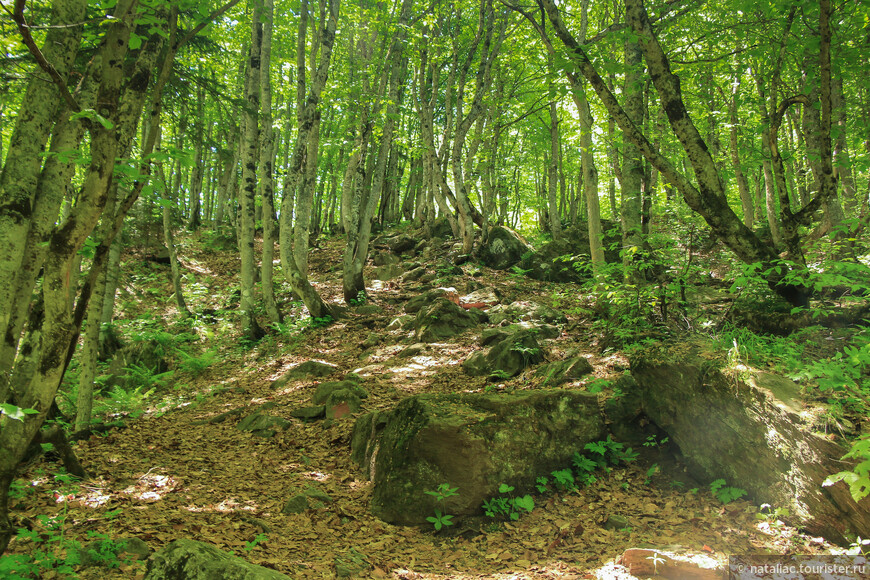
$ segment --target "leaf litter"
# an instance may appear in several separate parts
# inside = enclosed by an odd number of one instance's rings
[[[422,288],[391,282],[369,297],[380,309],[376,314],[358,315],[351,309],[333,326],[308,328],[294,336],[275,333],[250,350],[241,350],[233,337],[212,336],[205,348],[219,350],[218,362],[185,383],[186,396],[170,412],[146,414],[107,434],[78,443],[76,453],[93,477],[59,498],[47,493],[58,486],[43,474],[55,466],[30,465],[19,479],[35,483],[13,507],[12,516],[16,525],[39,528],[38,516],[64,517],[66,536],[86,543],[88,531],[115,538],[138,537],[155,550],[179,537],[203,541],[294,578],[335,578],[337,560],[352,557],[364,563],[357,577],[407,579],[634,578],[615,560],[629,548],[645,548],[708,556],[723,565],[729,554],[784,553],[823,553],[831,549],[823,540],[804,536],[786,525],[758,527],[757,507],[742,500],[723,505],[708,492],[681,481],[678,465],[650,478],[651,459],[603,474],[594,485],[571,492],[535,496],[535,509],[517,521],[499,523],[483,517],[469,518],[437,535],[432,529],[396,526],[380,521],[367,511],[371,485],[350,458],[350,436],[355,415],[342,408],[334,420],[306,423],[289,417],[289,411],[307,405],[320,379],[295,379],[275,389],[271,383],[307,359],[336,364],[341,374],[359,370],[369,395],[361,412],[390,409],[405,396],[423,392],[449,393],[536,387],[540,380],[525,376],[497,385],[464,375],[458,363],[478,348],[472,331],[448,343],[428,345],[418,356],[403,358],[400,352],[413,341],[406,331],[387,330],[390,321],[401,314],[404,301]],[[207,285],[210,307],[219,307],[217,296],[226,296],[238,270],[238,256],[214,252],[196,257],[197,279]],[[600,355],[583,320],[575,317],[552,350],[590,353],[599,379],[628,366],[618,355]],[[517,299],[546,301],[552,286],[525,278],[519,285],[504,272],[487,271],[472,283],[457,277],[456,284],[497,287],[507,304]],[[340,302],[340,242],[332,241],[311,256],[312,278],[325,299]],[[260,408],[290,420],[289,426],[269,439],[235,429],[240,418]],[[84,579],[143,578],[145,562],[133,561],[116,568],[78,568],[77,573]],[[296,514],[281,513],[287,499],[314,486],[332,499]],[[28,551],[27,543],[13,542],[11,553]],[[169,309],[166,301],[154,301],[154,311]]]

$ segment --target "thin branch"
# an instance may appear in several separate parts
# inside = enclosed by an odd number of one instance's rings
[[[16,0],[11,16],[16,23],[24,43],[34,57],[38,65],[46,72],[47,72],[59,90],[68,107],[74,112],[79,112],[81,109],[74,97],[69,91],[65,81],[52,64],[48,62],[44,55],[36,44],[30,32],[30,27],[27,23],[23,13],[25,5],[25,0]]]
[[[175,48],[179,48],[188,42],[217,18],[239,3],[239,0],[232,0],[213,12],[179,41]]]

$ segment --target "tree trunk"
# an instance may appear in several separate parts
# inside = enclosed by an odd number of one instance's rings
[[[314,128],[322,91],[326,81],[333,49],[339,9],[339,0],[328,0],[329,4],[325,9],[328,13],[328,17],[323,23],[323,29],[319,36],[319,59],[317,68],[313,75],[311,87],[299,117],[298,130],[291,160],[287,168],[288,174],[285,191],[295,191],[303,170],[304,162],[310,134]],[[297,264],[292,252],[292,230],[291,226],[293,199],[285,195],[281,205],[280,254],[283,273],[296,294],[300,296],[313,318],[334,317],[339,313],[327,305],[308,281],[307,271],[302,271]],[[310,192],[299,191],[299,195],[310,195]]]
[[[274,256],[274,245],[276,238],[276,222],[274,206],[274,190],[273,169],[275,153],[272,119],[271,57],[274,11],[274,0],[263,0],[263,24],[262,43],[260,56],[261,60],[260,89],[261,94],[260,164],[259,184],[263,218],[263,246],[261,264],[261,285],[266,313],[272,324],[281,324],[282,317],[278,309],[273,286]]]
[[[255,283],[256,269],[254,245],[255,235],[255,202],[257,187],[257,168],[259,137],[258,124],[260,101],[261,47],[262,42],[261,5],[255,2],[252,17],[250,53],[245,81],[244,128],[241,145],[240,161],[242,169],[241,188],[239,193],[240,211],[239,219],[240,227],[238,243],[241,261],[240,281],[241,285],[240,309],[243,334],[250,340],[257,341],[264,334],[256,319],[255,312]]]
[[[642,201],[643,164],[639,149],[629,137],[624,137],[621,177],[621,204],[620,213],[622,229],[622,257],[625,280],[634,283],[639,281],[639,269],[636,263],[639,259],[643,243],[643,235],[641,221]],[[642,79],[643,63],[640,43],[627,41],[625,45],[625,63],[627,69],[623,91],[625,98],[625,112],[635,127],[641,127],[644,118],[643,101],[643,84]]]

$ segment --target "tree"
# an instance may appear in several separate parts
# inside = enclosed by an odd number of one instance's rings
[[[559,9],[552,0],[539,0],[558,36],[567,50],[571,65],[586,77],[604,105],[628,138],[636,145],[647,160],[662,173],[663,177],[678,189],[689,206],[703,217],[714,233],[746,264],[760,264],[771,289],[794,306],[807,306],[810,294],[805,286],[794,282],[793,271],[803,267],[800,257],[792,255],[790,263],[784,264],[773,248],[742,223],[728,204],[723,182],[707,145],[690,116],[684,100],[679,77],[672,72],[669,61],[657,38],[642,0],[627,0],[626,5],[627,23],[638,36],[649,73],[674,134],[678,139],[694,171],[696,185],[655,149],[617,99],[599,74],[584,50],[565,26]],[[834,174],[823,169],[822,186],[818,195],[796,215],[787,208],[780,208],[784,216],[792,224],[803,223],[837,190]],[[820,59],[822,75],[822,141],[830,142],[830,130],[825,130],[826,109],[830,110],[829,79],[826,90],[825,70],[830,70],[830,53],[823,47]],[[821,45],[829,47],[828,4],[823,2],[820,19]],[[823,166],[830,163],[830,156],[822,145]]]

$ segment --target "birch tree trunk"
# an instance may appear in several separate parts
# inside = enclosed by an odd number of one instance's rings
[[[328,17],[322,21],[323,29],[319,36],[319,54],[318,65],[314,73],[309,91],[299,116],[299,123],[290,163],[287,168],[287,190],[295,191],[303,172],[304,162],[310,135],[313,130],[321,99],[321,95],[327,79],[335,38],[340,0],[328,0],[329,4],[325,8]],[[326,304],[307,279],[307,270],[303,271],[297,264],[292,252],[292,197],[284,196],[281,207],[280,254],[283,273],[296,294],[300,296],[308,309],[311,316],[315,318],[330,316],[335,318],[338,312]],[[308,196],[308,205],[313,192],[300,190],[298,196]]]
[[[257,168],[259,137],[258,119],[259,115],[260,99],[261,49],[262,42],[261,5],[255,1],[252,17],[250,50],[245,82],[246,90],[244,116],[244,127],[240,148],[240,161],[242,169],[241,186],[239,193],[239,236],[238,243],[241,261],[240,281],[241,285],[240,311],[243,334],[250,340],[255,341],[262,337],[264,333],[255,317],[255,283],[256,269],[254,243],[255,233],[255,203],[257,188]]]
[[[274,0],[263,0],[263,27],[261,53],[261,73],[260,77],[261,107],[260,119],[261,123],[260,138],[260,166],[259,183],[263,217],[263,246],[261,264],[261,286],[267,316],[272,324],[279,324],[283,321],[276,302],[273,284],[275,231],[276,225],[274,205],[274,190],[273,169],[275,154],[272,121],[271,55],[274,17]]]

